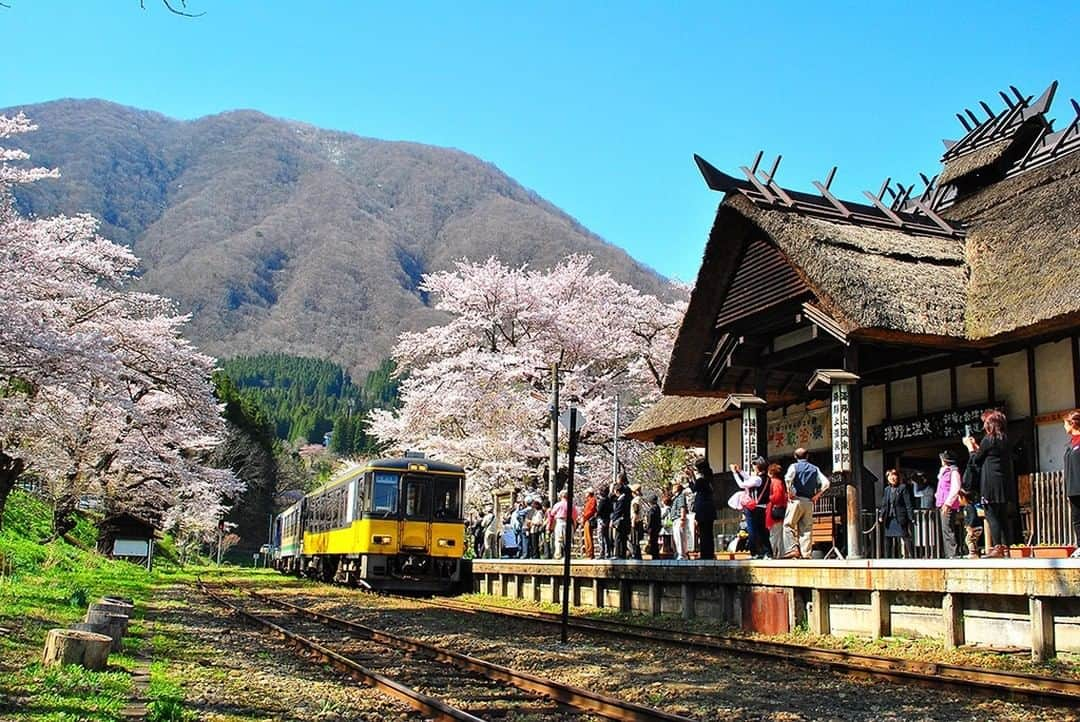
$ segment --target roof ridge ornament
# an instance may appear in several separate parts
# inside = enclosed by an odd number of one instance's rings
[[[841,200],[830,191],[837,169],[834,165],[824,182],[812,181],[819,195],[783,188],[775,180],[783,156],[778,154],[768,172],[761,169],[764,152],[759,150],[751,166],[739,166],[746,180],[726,174],[695,154],[694,159],[709,189],[727,193],[737,192],[759,207],[771,209],[792,211],[804,216],[816,217],[831,221],[899,230],[910,234],[963,238],[963,228],[945,221],[911,199],[915,184],[908,186],[898,182],[892,188],[892,178],[887,179],[876,196],[866,192],[870,205]],[[890,197],[889,204],[883,202],[886,194]]]

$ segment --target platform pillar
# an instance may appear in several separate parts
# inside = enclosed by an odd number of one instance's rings
[[[871,590],[870,595],[871,638],[876,640],[889,635],[891,631],[891,610],[889,600],[885,592],[878,590]]]
[[[515,598],[520,599],[524,599],[524,591],[523,587],[524,583],[524,575],[518,574],[515,577]]]
[[[696,616],[695,611],[696,587],[689,583],[682,583],[682,615],[684,619],[691,619]]]
[[[632,588],[630,580],[625,579],[621,579],[619,583],[619,606],[620,612],[629,613],[632,609],[632,602],[631,598]]]
[[[826,635],[830,633],[829,606],[828,608],[829,596],[827,590],[815,589],[811,589],[811,608],[809,611],[810,619],[809,617],[810,633],[817,635]]]
[[[494,575],[491,573],[485,573],[485,591],[487,595],[492,596],[494,595]]]
[[[1056,651],[1052,599],[1037,597],[1029,597],[1029,603],[1031,630],[1031,657],[1034,662],[1042,662],[1053,657]]]
[[[942,601],[942,606],[944,633],[944,645],[946,649],[953,649],[964,644],[963,610],[958,595],[951,593],[944,593]]]
[[[604,593],[605,595],[603,579],[599,578],[594,578],[592,582],[593,586],[594,604],[596,608],[602,608],[605,606]]]
[[[796,629],[799,619],[799,615],[796,602],[796,597],[794,588],[788,587],[785,591],[787,601],[788,619],[788,628],[789,632]]]
[[[508,586],[509,582],[507,574],[500,572],[498,576],[499,583],[500,595],[504,597],[508,596]]]
[[[649,603],[650,613],[654,616],[659,616],[661,613],[661,586],[659,582],[649,582]]]
[[[554,604],[558,604],[561,600],[560,593],[560,588],[559,590],[561,579],[555,576],[551,576],[550,579],[551,584],[550,589],[551,591],[549,601]]]
[[[533,575],[532,580],[532,596],[534,602],[541,602],[541,583],[539,575]]]

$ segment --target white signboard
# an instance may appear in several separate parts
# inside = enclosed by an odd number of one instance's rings
[[[149,541],[144,539],[115,539],[112,552],[113,556],[136,557],[147,557],[149,554]]]
[[[576,410],[575,409],[574,420],[575,421],[573,431],[580,431],[587,421],[585,416],[580,409]],[[561,428],[571,429],[571,416],[570,409],[568,409],[559,416],[559,424]]]

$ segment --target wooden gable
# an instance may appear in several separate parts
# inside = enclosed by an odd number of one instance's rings
[[[809,288],[796,271],[775,245],[763,239],[753,239],[746,244],[715,321],[715,328],[722,328],[770,307],[809,293]]]

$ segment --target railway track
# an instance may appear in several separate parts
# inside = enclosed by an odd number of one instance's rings
[[[736,653],[811,665],[855,676],[878,678],[933,687],[983,692],[996,696],[1080,709],[1080,680],[1016,672],[864,654],[787,643],[666,630],[654,630],[620,622],[570,617],[569,627],[577,632],[600,633],[606,636],[662,643],[716,653]],[[505,618],[524,619],[548,625],[561,625],[561,615],[539,611],[512,609],[457,601],[407,598],[409,601],[470,614],[482,614]]]
[[[376,688],[407,703],[427,717],[442,720],[588,720],[599,719],[636,720],[640,722],[688,722],[688,718],[598,694],[397,635],[249,591],[245,597],[224,594],[200,582],[200,588],[208,597],[308,654],[327,663],[360,682]]]

